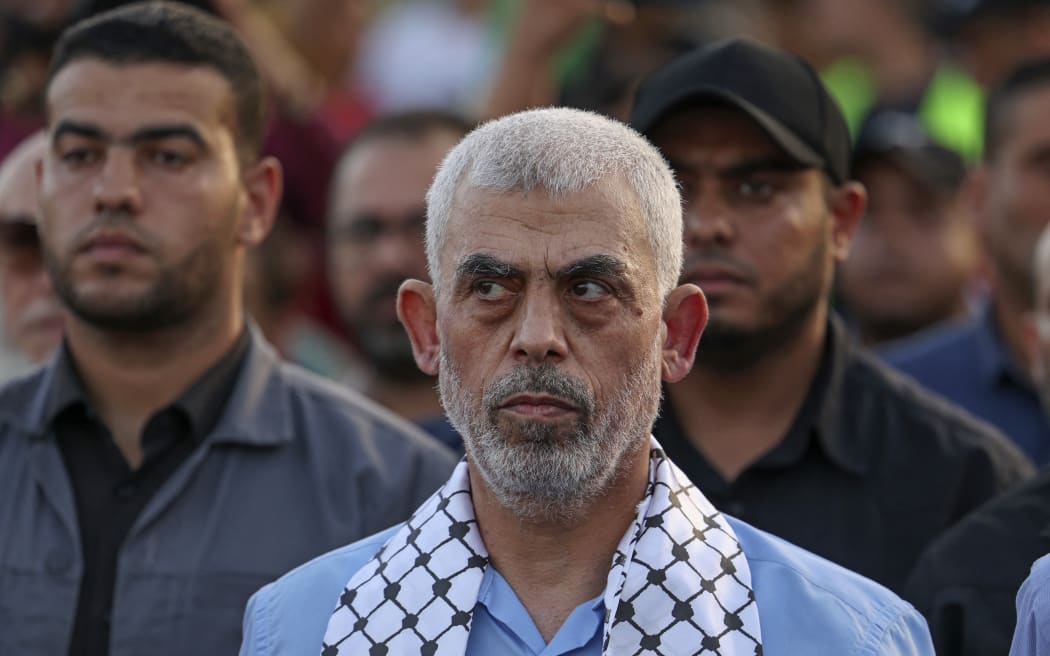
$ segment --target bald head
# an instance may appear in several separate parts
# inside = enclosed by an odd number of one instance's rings
[[[14,218],[31,219],[34,224],[38,213],[35,189],[35,162],[41,159],[47,147],[46,133],[40,132],[26,139],[0,163],[0,221],[8,221]]]
[[[36,193],[35,167],[48,146],[45,133],[38,133],[25,140],[0,163],[0,321],[4,346],[29,362],[38,362],[48,357],[61,340],[62,328],[62,312],[45,270],[36,226],[39,215]]]

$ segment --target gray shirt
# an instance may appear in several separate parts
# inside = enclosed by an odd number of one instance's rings
[[[214,429],[150,499],[123,542],[119,556],[111,615],[110,652],[113,656],[161,654],[236,654],[244,603],[257,588],[312,557],[401,521],[445,480],[455,461],[450,452],[414,427],[355,394],[280,361],[253,328],[250,349],[227,406]],[[54,374],[53,363],[0,389],[0,654],[54,655],[68,652],[83,565],[75,502],[65,467],[44,413]]]

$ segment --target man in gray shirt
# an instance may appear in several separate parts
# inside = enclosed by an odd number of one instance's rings
[[[67,310],[66,341],[47,366],[0,389],[0,654],[232,654],[240,641],[240,615],[250,593],[270,579],[321,552],[400,521],[442,482],[454,463],[449,451],[372,404],[282,363],[242,313],[243,258],[271,228],[281,185],[280,165],[258,154],[264,123],[259,76],[241,41],[225,25],[193,9],[152,2],[106,13],[69,29],[55,51],[47,91],[49,146],[38,172],[41,238],[48,272]]]

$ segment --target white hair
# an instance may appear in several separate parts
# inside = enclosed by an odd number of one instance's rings
[[[546,108],[517,113],[486,123],[469,134],[445,157],[427,194],[426,252],[431,278],[440,291],[440,254],[445,242],[456,193],[463,187],[499,193],[540,189],[555,197],[579,193],[609,178],[621,178],[635,195],[645,222],[657,269],[658,286],[662,298],[676,286],[682,264],[682,207],[674,175],[658,150],[630,127],[595,113],[566,108]]]

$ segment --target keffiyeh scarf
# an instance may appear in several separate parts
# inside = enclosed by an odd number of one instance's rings
[[[651,438],[649,485],[636,517],[619,544],[612,563],[603,597],[606,610],[603,655],[684,654],[760,656],[762,652],[758,613],[746,557],[730,525]],[[466,461],[459,464],[446,485],[432,496],[348,582],[328,623],[321,656],[441,655],[459,656],[465,653],[471,621],[488,558],[474,515]]]

